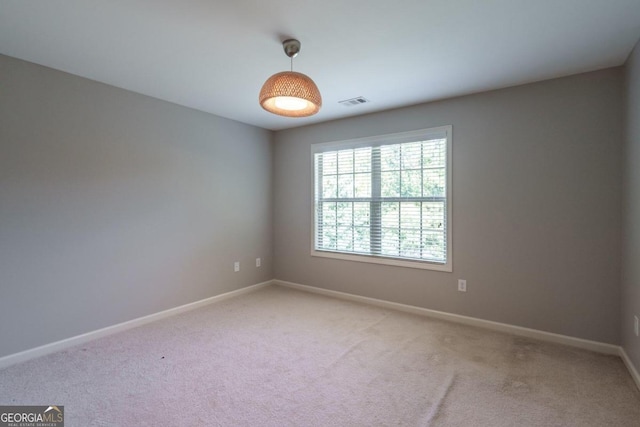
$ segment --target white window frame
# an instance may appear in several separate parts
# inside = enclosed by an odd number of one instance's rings
[[[318,143],[311,145],[311,256],[351,261],[371,263],[448,272],[453,272],[452,247],[453,226],[452,221],[453,202],[452,195],[452,125],[443,126],[412,131],[347,140]],[[414,142],[428,139],[441,138],[444,134],[446,138],[446,243],[446,262],[442,263],[420,260],[412,260],[376,255],[355,254],[326,250],[318,250],[315,246],[317,219],[317,213],[315,207],[315,154],[317,153],[345,148],[355,148],[397,143]]]

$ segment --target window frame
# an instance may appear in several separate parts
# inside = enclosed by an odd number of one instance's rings
[[[390,134],[372,136],[361,138],[310,144],[311,169],[311,256],[343,260],[396,266],[447,272],[453,272],[452,247],[453,224],[452,219],[453,204],[452,193],[452,178],[453,174],[452,161],[452,125],[442,126]],[[422,141],[430,139],[442,139],[444,134],[446,141],[446,160],[445,165],[446,175],[445,179],[446,185],[445,199],[446,215],[445,241],[446,245],[446,262],[442,263],[431,261],[406,259],[374,254],[358,254],[329,250],[316,249],[316,238],[317,216],[315,203],[316,187],[316,174],[315,153],[345,149],[350,149]]]

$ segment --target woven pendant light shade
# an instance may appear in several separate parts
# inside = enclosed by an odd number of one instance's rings
[[[291,60],[291,71],[277,73],[271,76],[263,85],[259,95],[259,102],[263,109],[269,112],[279,115],[289,117],[306,117],[317,113],[322,105],[322,99],[319,91],[313,80],[304,74],[293,71],[293,58],[299,53],[301,44],[297,39],[288,39],[283,42],[283,46],[285,53]]]
[[[304,74],[291,71],[276,73],[268,79],[264,84],[260,92],[259,99],[260,105],[266,110],[272,113],[289,117],[303,117],[310,116],[317,113],[322,105],[322,99],[319,91],[313,80]],[[286,109],[286,102],[279,102],[282,97],[289,98],[297,98],[288,104],[292,106]]]

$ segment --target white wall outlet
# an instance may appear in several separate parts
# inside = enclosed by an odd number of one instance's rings
[[[462,292],[466,292],[467,290],[467,284],[466,280],[460,279],[458,281],[458,291]]]
[[[239,272],[240,268],[240,262],[234,262],[234,272]]]
[[[261,265],[261,258],[256,258],[256,267],[260,267]]]
[[[634,332],[637,338],[639,336],[640,322],[638,316],[634,316]]]

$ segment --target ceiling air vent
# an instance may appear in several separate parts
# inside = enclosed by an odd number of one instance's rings
[[[361,96],[345,100],[339,101],[338,103],[342,105],[347,107],[351,107],[362,104],[371,102],[369,100]]]

